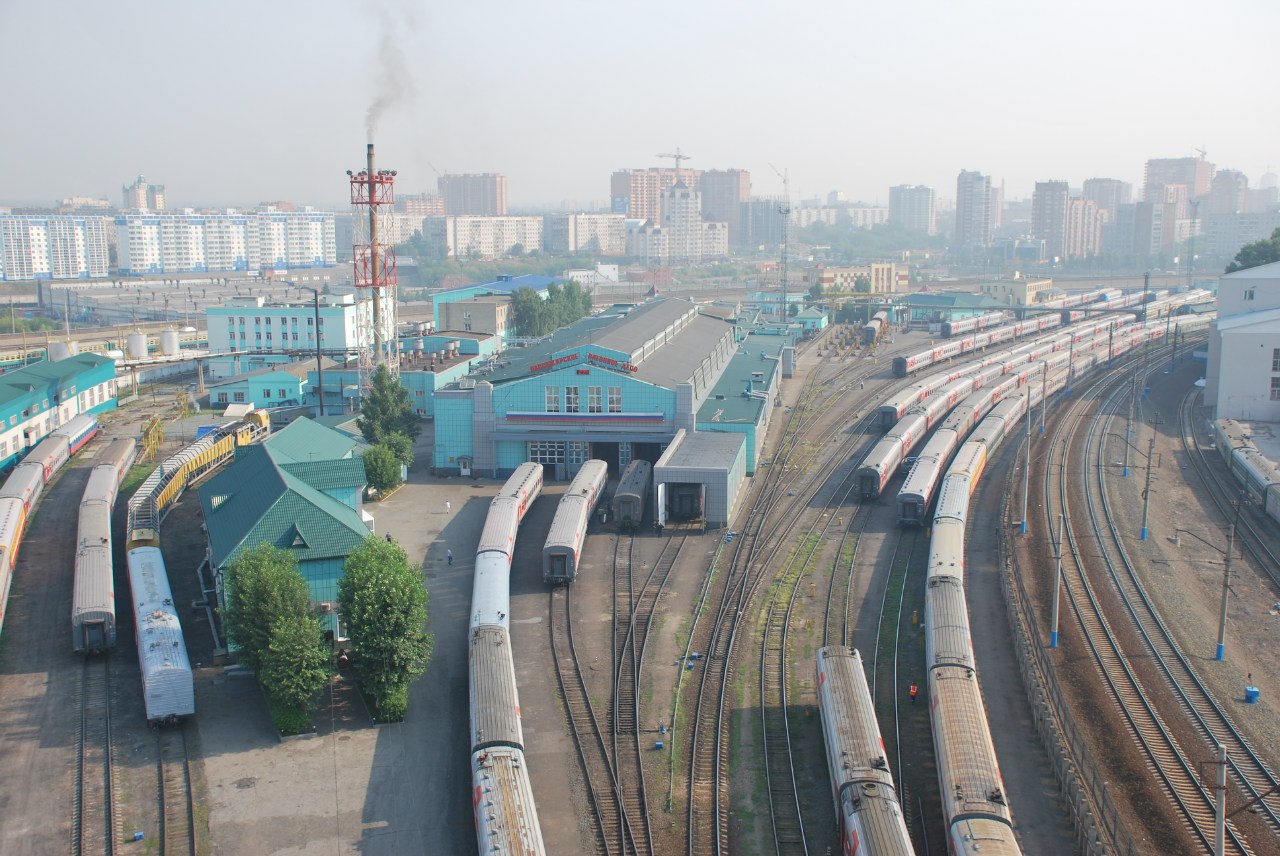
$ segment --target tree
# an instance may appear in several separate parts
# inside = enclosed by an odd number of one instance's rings
[[[534,290],[527,288],[519,288],[512,293],[512,319],[514,327],[522,336],[535,337],[544,335],[548,330],[547,307],[544,302]]]
[[[1280,261],[1280,228],[1276,228],[1271,237],[1243,246],[1225,269],[1225,273],[1229,274],[1241,270]]]
[[[389,449],[395,456],[398,462],[407,468],[412,466],[415,458],[413,451],[413,442],[411,438],[401,433],[396,432],[387,435],[384,439],[382,445]]]
[[[372,375],[370,392],[362,399],[361,412],[357,424],[366,440],[372,443],[379,443],[390,433],[401,433],[416,439],[421,427],[419,420],[413,409],[408,392],[385,365],[379,365]]]
[[[226,574],[227,604],[223,614],[224,632],[237,648],[239,661],[255,672],[259,671],[270,647],[272,629],[279,620],[307,616],[310,609],[310,590],[298,567],[295,557],[287,551],[266,542],[241,553],[229,567]]]
[[[820,282],[814,282],[810,287],[808,293],[810,298],[815,301],[821,300],[823,296],[823,288]]]
[[[788,316],[795,317],[800,311],[798,303],[790,303],[788,307]]]
[[[344,574],[339,583],[338,599],[349,633],[353,665],[362,687],[375,700],[384,719],[402,719],[409,684],[424,672],[433,647],[433,638],[424,631],[428,616],[428,595],[419,572],[409,564],[408,557],[399,545],[371,535],[347,557]]]
[[[376,444],[367,448],[362,455],[369,485],[380,492],[390,490],[402,484],[401,473],[401,462],[388,445]]]
[[[268,648],[263,654],[259,678],[270,696],[281,704],[292,708],[305,710],[311,700],[328,679],[329,648],[324,638],[321,622],[310,614],[278,618],[271,630]]]
[[[860,274],[855,277],[854,291],[858,293],[871,293],[872,289],[872,283],[870,277],[864,274]]]

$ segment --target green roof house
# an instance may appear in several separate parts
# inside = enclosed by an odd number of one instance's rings
[[[225,605],[224,571],[242,551],[267,542],[293,553],[317,603],[334,603],[347,555],[371,533],[373,520],[361,503],[367,479],[361,455],[365,442],[305,419],[298,419],[260,444],[238,448],[234,462],[200,488],[199,493],[208,539],[208,554],[222,600]]]

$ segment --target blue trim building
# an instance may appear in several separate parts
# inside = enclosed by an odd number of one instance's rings
[[[51,431],[80,413],[102,413],[116,408],[116,367],[113,359],[85,352],[57,361],[44,361],[0,375],[0,469],[8,468]]]
[[[500,275],[493,281],[454,288],[435,293],[431,297],[433,309],[433,318],[436,329],[441,329],[441,323],[439,305],[446,303],[456,302],[479,296],[502,294],[508,295],[521,288],[532,288],[544,301],[548,296],[549,286],[553,284],[565,284],[564,280],[560,278],[540,275],[527,274],[518,276],[508,275]]]

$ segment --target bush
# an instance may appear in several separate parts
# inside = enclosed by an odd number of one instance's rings
[[[411,467],[414,461],[413,444],[413,439],[402,433],[395,432],[387,435],[381,443],[393,453],[398,461],[406,468]]]
[[[407,712],[408,702],[408,686],[402,686],[389,692],[380,699],[377,704],[378,714],[383,722],[399,722],[403,720]]]
[[[267,702],[273,725],[281,736],[297,735],[311,732],[313,728],[309,713],[306,708],[288,704],[275,698],[268,691]]]
[[[363,457],[369,486],[381,492],[391,490],[401,484],[401,463],[391,449],[383,445],[374,445],[365,450]]]
[[[239,661],[258,674],[271,643],[272,629],[282,618],[297,618],[307,616],[310,611],[310,590],[298,568],[296,558],[288,551],[264,543],[242,552],[229,567],[226,576],[227,602],[222,616],[225,633],[236,647]]]

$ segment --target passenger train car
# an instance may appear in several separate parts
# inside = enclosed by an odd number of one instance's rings
[[[116,616],[112,553],[111,518],[119,485],[136,457],[136,442],[131,439],[118,439],[111,442],[99,455],[89,477],[79,508],[72,594],[71,624],[74,653],[89,655],[114,648],[116,643]]]
[[[914,852],[888,764],[860,653],[846,646],[829,646],[819,649],[817,656],[817,681],[822,730],[840,835],[842,853],[846,856],[913,856]]]
[[[469,746],[473,808],[480,856],[497,853],[539,856],[545,853],[533,792],[524,755],[520,711],[509,633],[509,593],[511,564],[518,528],[528,509],[542,490],[543,470],[540,464],[526,463],[517,468],[493,500],[478,544],[470,621],[469,664],[470,721]]]
[[[544,582],[552,584],[569,584],[576,579],[581,551],[591,516],[604,491],[608,476],[607,465],[604,461],[592,459],[585,462],[561,498],[542,552]]]
[[[1280,468],[1258,450],[1249,431],[1243,423],[1233,419],[1219,419],[1214,424],[1214,434],[1216,447],[1233,474],[1257,506],[1273,519],[1280,522]]]
[[[876,313],[867,324],[863,325],[862,330],[862,344],[869,345],[876,343],[883,334],[889,323],[888,315],[888,311],[881,311]]]
[[[270,431],[269,413],[256,409],[241,420],[223,425],[163,461],[142,483],[127,503],[126,546],[133,612],[137,628],[140,675],[143,687],[145,714],[149,724],[170,723],[194,713],[194,691],[193,676],[160,548],[161,522],[188,486],[232,458],[236,446],[257,442]]]
[[[986,313],[982,315],[953,321],[944,321],[941,326],[941,335],[944,339],[970,332],[986,329],[1007,322],[1011,317],[1008,312],[1000,311]]]
[[[80,414],[54,429],[29,452],[0,487],[0,630],[2,630],[16,561],[29,520],[46,485],[68,460],[86,444],[100,430],[96,415]]]
[[[652,466],[648,461],[637,459],[629,463],[623,473],[614,496],[613,511],[618,527],[623,530],[633,530],[641,527],[646,511],[652,475]]]

